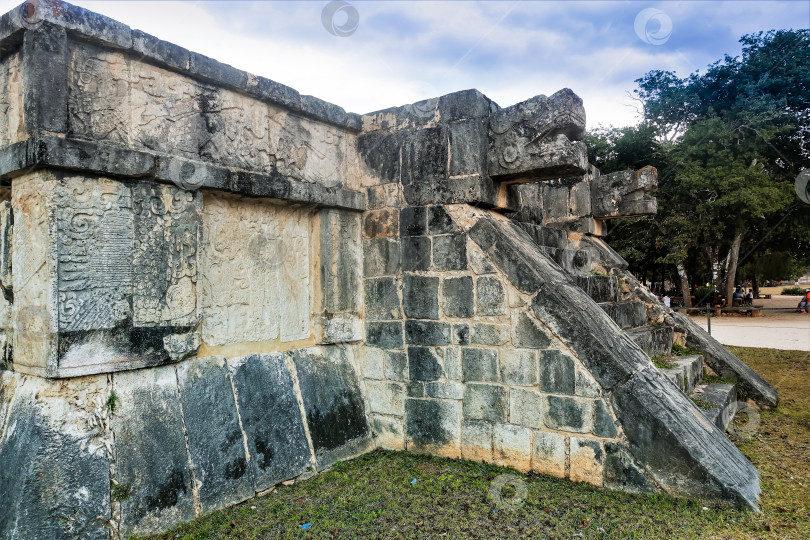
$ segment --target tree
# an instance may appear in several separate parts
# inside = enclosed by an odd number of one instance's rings
[[[691,252],[704,251],[716,287],[730,296],[733,291],[741,252],[754,248],[777,249],[785,236],[772,238],[763,245],[758,242],[772,231],[799,228],[805,233],[793,234],[796,247],[779,246],[780,252],[795,252],[799,258],[809,259],[807,244],[808,207],[796,209],[791,185],[795,176],[810,160],[810,30],[780,30],[743,36],[741,57],[726,56],[702,74],[696,72],[683,79],[668,71],[653,70],[637,80],[636,94],[643,107],[644,119],[642,125],[629,128],[598,128],[585,140],[591,144],[592,162],[601,167],[637,168],[644,164],[654,164],[659,170],[659,214],[648,225],[637,226],[638,221],[619,223],[615,229],[627,235],[619,252],[645,257],[644,266],[652,262],[675,267],[685,299],[689,298],[687,264]]]

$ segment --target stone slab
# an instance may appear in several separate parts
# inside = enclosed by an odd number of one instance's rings
[[[363,453],[374,446],[366,416],[364,401],[352,361],[350,348],[338,346],[297,350],[292,354],[310,435],[319,470],[337,461],[347,459]]]
[[[224,357],[206,357],[185,362],[177,366],[177,381],[189,451],[199,494],[199,501],[203,513],[239,502],[255,495],[253,471],[247,460],[245,442],[239,420],[236,401]]]
[[[236,394],[241,425],[245,434],[249,459],[248,465],[251,470],[254,481],[253,489],[257,492],[265,490],[279,482],[301,475],[311,463],[311,454],[305,431],[301,412],[295,392],[293,380],[283,354],[256,354],[229,360],[228,364]]]

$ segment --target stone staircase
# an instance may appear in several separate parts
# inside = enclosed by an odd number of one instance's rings
[[[576,282],[622,330],[652,358],[661,372],[679,389],[696,403],[709,421],[725,431],[736,413],[737,401],[736,387],[730,383],[702,384],[706,371],[702,355],[677,356],[673,354],[674,332],[671,326],[649,324],[647,309],[645,302],[623,300],[619,278],[611,275],[581,274],[582,269],[576,267],[578,250],[569,248],[566,233],[562,230],[525,223],[520,226],[529,234],[542,251],[552,258],[572,276]]]
[[[735,386],[729,383],[701,384],[706,374],[702,355],[676,356],[673,352],[674,335],[672,327],[648,324],[647,307],[642,301],[622,301],[617,276],[590,275],[577,277],[578,283],[627,334],[636,343],[652,358],[661,372],[678,388],[697,403],[708,420],[725,431],[736,413],[737,395]],[[662,363],[671,367],[661,367]]]

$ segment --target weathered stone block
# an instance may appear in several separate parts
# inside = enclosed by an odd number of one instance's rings
[[[320,222],[320,267],[324,309],[332,313],[347,312],[360,312],[362,304],[362,298],[360,293],[362,264],[363,258],[361,239],[360,213],[341,210],[327,209],[319,212]]]
[[[452,380],[462,380],[462,374],[461,349],[457,347],[446,347],[444,354],[444,362],[445,378]]]
[[[508,342],[510,337],[509,327],[506,325],[500,325],[484,323],[473,323],[472,336],[471,340],[473,344],[488,345],[493,346],[502,345]]]
[[[442,293],[443,301],[443,312],[446,317],[469,318],[473,316],[474,312],[473,280],[471,276],[463,276],[461,277],[445,278],[443,282],[443,289]]]
[[[439,379],[442,375],[442,367],[441,350],[428,347],[413,347],[408,347],[408,362],[410,379],[413,381],[431,381]]]
[[[385,373],[387,379],[403,382],[407,380],[409,376],[408,361],[406,353],[398,351],[386,351]]]
[[[453,343],[457,345],[470,345],[470,330],[469,325],[465,324],[454,324],[452,329],[453,333]]]
[[[375,186],[369,186],[366,190],[368,203],[367,210],[374,210],[384,208],[398,208],[404,204],[401,187],[401,185],[393,183],[387,183]]]
[[[382,381],[367,380],[365,383],[370,410],[375,413],[398,416],[404,416],[405,387],[404,384]]]
[[[438,319],[439,311],[439,297],[438,299],[439,278],[405,274],[403,281],[404,285],[403,296],[403,305],[406,316],[418,319]]]
[[[163,530],[170,525],[190,520],[195,517],[192,470],[187,452],[175,368],[169,366],[154,369],[125,372],[116,375],[113,387],[117,397],[116,414],[112,416],[111,427],[115,435],[117,482],[129,492],[129,496],[121,502],[121,535],[146,534]]]
[[[281,481],[300,475],[311,463],[311,455],[298,402],[296,398],[292,378],[283,354],[266,355],[256,354],[227,360],[236,395],[241,423],[246,438],[255,491],[263,491]],[[301,382],[302,390],[305,384]]]
[[[224,357],[209,357],[183,363],[177,366],[177,383],[188,445],[202,511],[206,512],[244,500],[254,495],[254,484],[253,471],[249,465],[245,453],[245,442],[239,422],[236,401]]]
[[[380,380],[385,378],[386,370],[385,355],[385,351],[379,348],[373,347],[363,347],[361,350],[361,371],[364,378]]]
[[[455,401],[427,399],[406,399],[406,423],[407,445],[409,450],[418,451],[428,451],[449,457],[459,457],[461,452],[461,405]]]
[[[33,539],[48,538],[66,539],[80,537],[93,540],[105,540],[110,537],[106,522],[111,519],[110,486],[110,465],[104,443],[112,441],[109,433],[100,432],[92,417],[95,411],[91,404],[93,399],[105,400],[110,393],[106,378],[84,378],[81,385],[59,382],[56,389],[52,383],[35,377],[23,377],[4,370],[0,384],[0,410],[3,414],[0,425],[3,429],[0,444],[3,466],[0,476],[0,493],[3,503],[0,513],[0,536],[7,538]],[[124,530],[133,530],[133,520],[124,524]],[[142,496],[142,485],[135,494]],[[146,465],[146,474],[152,472]]]
[[[546,426],[552,429],[577,433],[586,433],[591,431],[592,427],[593,406],[592,401],[578,398],[555,396],[546,396],[545,401],[544,415]]]
[[[433,237],[433,264],[436,271],[467,270],[466,239],[466,235],[462,234],[446,235]]]
[[[421,381],[411,381],[407,383],[407,396],[410,398],[422,398],[426,397],[425,388],[425,383]]]
[[[393,275],[397,273],[400,265],[400,253],[401,247],[399,241],[391,238],[372,238],[363,241],[363,249],[364,253],[363,264],[363,273],[364,277],[372,277],[384,275]]]
[[[480,315],[499,315],[504,314],[506,309],[505,298],[505,294],[503,286],[498,278],[489,276],[476,278],[476,297],[477,313]]]
[[[399,230],[399,211],[395,208],[387,208],[385,209],[365,212],[363,216],[363,234],[365,238],[395,237]]]
[[[534,390],[519,388],[512,388],[510,391],[510,423],[542,430],[544,428],[543,417],[543,395]]]
[[[415,236],[411,237],[404,237],[402,240],[402,269],[405,271],[426,271],[430,269],[431,263],[431,239],[426,236]]]
[[[442,399],[452,399],[459,400],[463,399],[463,385],[458,382],[443,381],[441,382],[428,382],[425,386],[427,395],[430,397]]]
[[[461,230],[444,208],[443,206],[432,206],[428,208],[428,231],[430,235],[445,234],[458,232]]]
[[[609,407],[605,401],[600,399],[595,402],[594,426],[593,431],[594,435],[607,438],[614,438],[617,434],[617,427],[609,408]]]
[[[528,472],[531,468],[531,457],[532,453],[531,432],[528,428],[506,424],[496,424],[494,428],[493,437],[494,462],[498,465],[511,467],[522,472]]]
[[[463,412],[465,419],[476,420],[486,420],[492,422],[506,422],[507,412],[507,405],[506,388],[497,385],[469,383],[465,385],[465,389],[463,401]]]
[[[565,477],[567,473],[567,460],[568,448],[567,439],[564,435],[543,431],[533,431],[533,449],[532,468],[535,472],[552,475],[558,477]]]
[[[400,234],[402,237],[413,236],[424,236],[428,234],[427,221],[427,207],[417,206],[409,206],[402,209],[400,213]]]
[[[655,489],[646,476],[643,470],[639,467],[625,446],[612,442],[605,443],[604,486],[610,489],[618,489],[635,493],[654,493]]]
[[[547,332],[532,318],[523,312],[519,312],[513,321],[512,338],[512,342],[515,347],[528,348],[544,348],[549,346],[550,342],[550,338]]]
[[[364,331],[363,333],[364,325],[363,320],[357,315],[349,313],[340,313],[329,316],[325,316],[320,318],[322,330],[321,344],[333,344],[357,342],[363,339]]]
[[[405,329],[407,340],[409,345],[431,345],[436,346],[443,345],[447,345],[451,343],[451,326],[447,323],[417,320],[407,320],[405,324]]]
[[[603,485],[605,455],[603,443],[599,441],[572,437],[570,441],[570,476],[571,480],[576,481],[587,482],[599,486]]]
[[[387,349],[402,349],[404,344],[402,323],[397,320],[392,322],[370,322],[366,323],[366,344]]]
[[[575,388],[575,394],[584,397],[600,397],[602,392],[601,388],[592,376],[585,369],[577,369]]]
[[[540,389],[546,392],[561,394],[575,394],[576,381],[575,364],[573,359],[567,354],[561,351],[555,350],[545,350],[540,352]]]
[[[373,446],[364,408],[363,397],[357,384],[357,378],[350,359],[351,349],[335,346],[298,350],[292,353],[312,443],[319,468],[327,467],[336,461],[356,456]]]
[[[394,278],[390,277],[383,277],[381,278],[367,279],[363,280],[365,301],[366,318],[369,320],[385,320],[398,319],[402,318],[398,288],[397,284]]]
[[[480,250],[477,246],[473,248],[468,248],[468,255],[470,267],[476,275],[483,275],[495,273],[495,269],[483,253]]]
[[[311,333],[312,294],[310,289],[313,282],[309,257],[311,246],[310,232],[313,218],[311,211],[273,205],[266,200],[240,198],[207,191],[204,196],[201,273],[208,278],[202,282],[203,326],[203,340],[208,346],[279,339],[286,342],[309,338]],[[333,297],[333,308],[349,307],[341,304],[338,295]],[[353,277],[349,282],[360,285]],[[351,294],[360,292],[355,288]]]
[[[467,460],[492,462],[493,458],[493,423],[476,421],[465,419],[462,423],[461,433],[462,451],[462,457]]]
[[[538,380],[538,372],[536,351],[528,349],[504,349],[499,352],[500,360],[500,365],[501,381],[505,384],[519,386],[533,386],[537,384]]]
[[[472,381],[477,382],[499,382],[498,353],[496,349],[474,348],[462,347],[462,362],[463,378],[464,382]]]
[[[373,432],[376,434],[376,441],[380,447],[391,450],[404,450],[405,446],[405,429],[403,420],[399,418],[394,418],[389,416],[371,415],[371,423]]]

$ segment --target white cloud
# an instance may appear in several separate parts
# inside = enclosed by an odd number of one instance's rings
[[[502,105],[508,105],[541,93],[549,94],[568,86],[584,98],[590,126],[600,123],[623,125],[638,121],[631,100],[625,95],[635,87],[634,80],[652,69],[676,70],[682,76],[730,53],[739,52],[738,36],[763,29],[789,27],[807,21],[810,6],[796,2],[560,2],[354,2],[361,19],[356,33],[345,39],[328,34],[321,24],[321,11],[327,2],[126,2],[77,0],[77,4],[226,63],[272,79],[361,113],[473,87],[477,88]],[[666,46],[656,47],[640,42],[633,30],[634,15],[646,7],[658,7],[673,19],[673,34]],[[0,8],[12,8],[17,1],[0,0]]]

